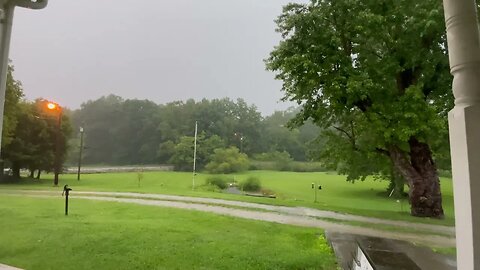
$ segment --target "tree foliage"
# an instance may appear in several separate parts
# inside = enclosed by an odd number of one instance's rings
[[[60,131],[58,128],[58,112],[51,112],[47,111],[45,102],[41,100],[33,102],[28,102],[24,101],[19,104],[17,115],[17,124],[13,132],[14,136],[10,142],[3,149],[2,154],[13,171],[14,177],[19,178],[19,169],[28,169],[32,172],[36,170],[49,171],[53,171],[56,152],[56,144],[58,138],[60,164],[64,163],[68,149],[67,145],[68,139],[71,133],[71,125],[67,115],[62,114],[62,121]]]
[[[10,143],[14,136],[14,131],[18,122],[17,118],[20,111],[20,106],[19,104],[24,95],[22,87],[21,82],[14,79],[13,74],[14,70],[13,66],[9,65],[8,69],[7,78],[7,83],[6,88],[4,110],[3,120],[2,139],[2,148]]]
[[[213,155],[211,156],[211,160],[206,166],[207,170],[212,173],[229,173],[245,171],[247,170],[249,165],[248,157],[245,153],[240,153],[238,148],[234,147],[230,147],[225,149],[219,148],[215,149]]]
[[[447,130],[446,115],[452,104],[452,99],[443,17],[442,2],[430,0],[420,2],[411,0],[387,1],[335,0],[313,0],[306,4],[288,4],[276,22],[283,39],[266,60],[268,69],[276,72],[277,79],[282,80],[285,98],[303,105],[295,121],[299,125],[309,118],[325,129],[326,145],[320,156],[323,161],[354,179],[363,179],[368,175],[390,176],[392,166],[406,181],[410,188],[410,197],[413,215],[442,217],[441,195],[434,157],[442,155],[444,141]]]
[[[201,141],[211,138],[216,140],[221,147],[235,146],[248,155],[265,152],[276,151],[287,151],[295,160],[307,160],[304,143],[314,139],[318,134],[318,128],[312,124],[291,130],[287,126],[287,122],[295,115],[293,111],[281,112],[276,112],[270,116],[263,117],[255,106],[248,104],[241,99],[234,101],[227,99],[202,100],[198,102],[191,100],[174,102],[158,105],[146,100],[125,100],[117,96],[111,95],[83,103],[79,110],[73,112],[72,118],[76,131],[81,125],[85,131],[85,139],[84,164],[140,164],[173,163],[177,169],[190,170],[193,162],[193,137],[195,122],[198,122],[199,138],[199,168],[203,167],[207,162],[202,156],[203,147],[208,147],[204,143],[215,143],[211,141]],[[70,162],[75,164],[79,155],[72,155]],[[212,155],[214,150],[210,148],[208,155]],[[78,138],[75,138],[73,144],[78,144]],[[188,140],[183,136],[189,136]]]
[[[28,169],[32,172],[36,170],[52,171],[54,167],[54,163],[58,128],[58,111],[52,112],[47,110],[45,101],[39,99],[33,102],[22,101],[23,91],[21,83],[13,78],[13,73],[14,69],[11,65],[8,70],[5,103],[5,108],[2,139],[2,150],[1,155],[7,166],[11,168],[14,177],[20,178],[20,169]],[[67,115],[67,111],[63,109],[62,122],[58,138],[59,146],[59,156],[61,164],[65,161],[67,150],[67,142],[71,133],[71,126]]]
[[[174,146],[173,150],[173,154],[169,161],[169,162],[175,166],[175,170],[187,171],[192,170],[193,166],[194,144],[194,137],[186,136],[181,136],[179,143]],[[221,148],[225,147],[225,143],[219,136],[215,135],[207,138],[205,133],[202,133],[197,136],[196,164],[196,169],[201,171],[210,160],[211,155],[213,154],[215,149]]]

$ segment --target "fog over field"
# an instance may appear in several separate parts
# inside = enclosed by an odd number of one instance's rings
[[[264,60],[281,38],[275,31],[275,20],[288,0],[217,0],[199,1],[191,0],[169,1],[132,0],[122,1],[105,0],[101,1],[82,1],[51,1],[46,9],[38,11],[16,9],[15,19],[10,56],[16,69],[16,78],[23,83],[26,96],[30,99],[42,97],[57,101],[73,109],[77,109],[82,102],[112,93],[127,98],[149,99],[161,104],[176,100],[229,97],[240,98],[257,105],[263,114],[269,114],[275,110],[285,109],[293,104],[281,102],[281,82],[275,81],[272,73],[265,71]]]

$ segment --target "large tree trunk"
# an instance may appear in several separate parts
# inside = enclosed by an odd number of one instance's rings
[[[409,187],[409,196],[411,207],[411,213],[413,216],[426,217],[443,218],[444,214],[442,206],[442,199],[439,179],[436,166],[432,158],[432,154],[428,144],[419,142],[416,138],[412,137],[409,141],[410,148],[410,152],[406,152],[395,146],[389,148],[390,157],[395,167],[404,177]]]

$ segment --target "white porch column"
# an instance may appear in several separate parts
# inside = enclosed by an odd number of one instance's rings
[[[466,270],[480,270],[480,39],[475,0],[443,0],[444,4],[451,72],[454,77],[453,84],[453,93],[455,97],[455,106],[449,115],[449,123],[455,209],[457,252],[457,269]]]

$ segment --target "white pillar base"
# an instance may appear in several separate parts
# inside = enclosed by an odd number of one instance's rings
[[[449,117],[450,142],[452,162],[452,170],[454,185],[454,195],[456,226],[457,258],[457,269],[468,270],[480,270],[480,104],[468,106],[457,106],[450,112]]]

